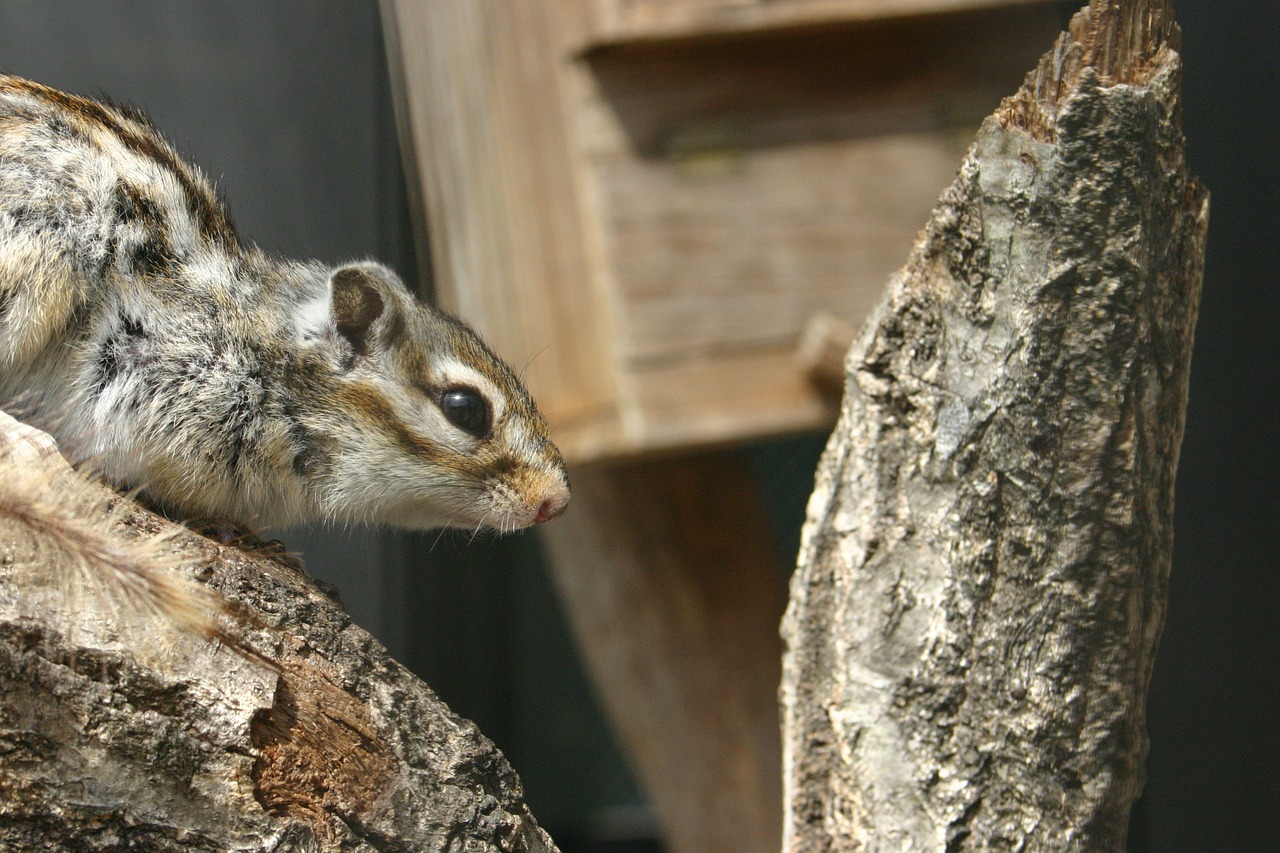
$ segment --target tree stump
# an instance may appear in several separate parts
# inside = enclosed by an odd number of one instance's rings
[[[438,851],[555,853],[555,847],[525,806],[519,780],[492,742],[450,710],[287,559],[220,545],[172,525],[72,472],[45,436],[0,413],[0,849],[7,851]],[[99,558],[155,559],[158,548],[168,555],[154,571],[195,579],[230,602],[235,623],[224,628],[242,649],[211,642],[183,627],[172,613],[137,613],[123,604],[137,599],[97,580]]]
[[[1164,614],[1172,544],[1173,484],[1184,419],[1191,345],[1203,268],[1208,194],[1187,171],[1180,123],[1178,29],[1165,0],[1093,0],[1015,94],[986,122],[912,252],[848,355],[842,415],[820,464],[783,629],[786,647],[781,697],[784,731],[785,851],[918,850],[1121,850],[1130,809],[1142,786],[1145,697]]]

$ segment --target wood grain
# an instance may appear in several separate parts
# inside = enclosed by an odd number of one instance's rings
[[[1039,0],[676,0],[591,0],[592,15],[587,37],[592,45],[650,40],[716,36],[790,27],[822,26],[838,23],[926,15],[986,8],[1010,8],[1035,4]]]

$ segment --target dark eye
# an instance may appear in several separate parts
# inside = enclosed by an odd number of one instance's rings
[[[491,415],[489,405],[485,398],[475,390],[464,387],[457,387],[445,391],[440,400],[440,408],[447,419],[460,429],[477,438],[483,438],[489,434],[491,427]]]

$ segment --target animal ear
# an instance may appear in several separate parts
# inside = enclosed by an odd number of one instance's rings
[[[367,353],[371,327],[385,311],[386,303],[382,291],[386,285],[373,269],[360,266],[348,266],[337,269],[331,277],[332,309],[338,333],[347,340],[356,356],[362,356]]]

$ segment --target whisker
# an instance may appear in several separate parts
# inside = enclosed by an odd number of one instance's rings
[[[468,547],[474,544],[476,539],[485,525],[485,521],[483,518],[474,528],[468,541]]]
[[[434,540],[428,549],[428,554],[434,553],[435,548],[439,545],[449,528],[448,526],[442,526]]]
[[[528,369],[537,358],[548,349],[552,346],[549,342],[533,354],[525,363],[519,372],[518,377],[523,384],[525,374]]]

